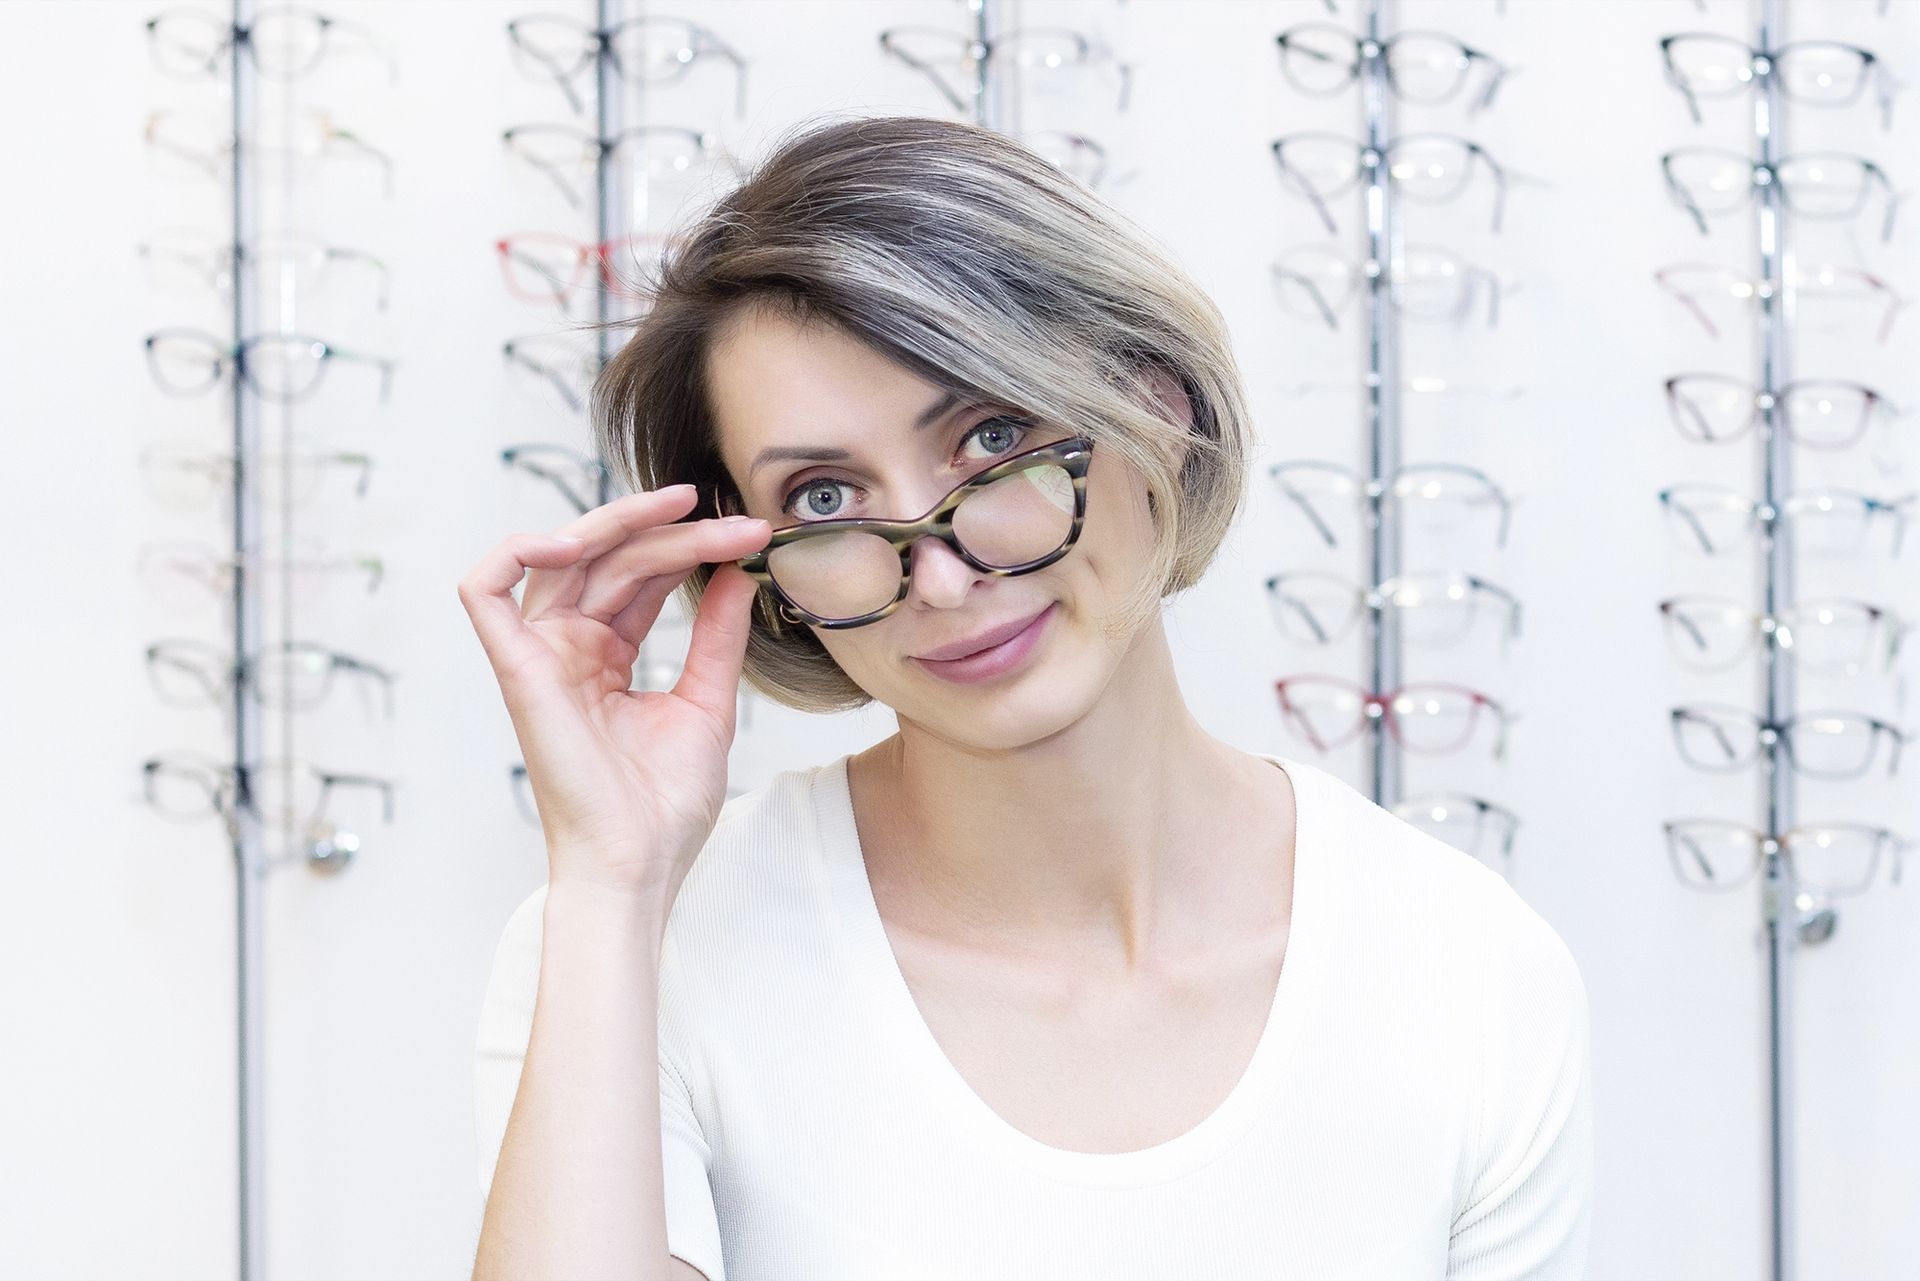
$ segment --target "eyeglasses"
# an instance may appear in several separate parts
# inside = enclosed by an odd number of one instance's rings
[[[1085,517],[1086,480],[1095,442],[1084,436],[1062,440],[1005,458],[952,490],[926,514],[911,522],[858,518],[804,522],[773,530],[767,547],[737,562],[778,603],[780,618],[834,631],[875,623],[893,613],[908,595],[912,547],[923,537],[937,538],[976,571],[996,576],[1022,576],[1063,558],[1077,540]]]
[[[922,73],[957,112],[971,111],[971,97],[954,89],[954,79],[964,83],[977,78],[981,65],[1010,59],[1027,88],[1043,91],[1055,89],[1064,78],[1062,71],[1084,72],[1110,66],[1119,80],[1118,110],[1126,110],[1130,96],[1132,65],[1118,61],[1113,48],[1098,39],[1067,28],[1032,26],[1004,32],[992,39],[978,42],[972,34],[943,28],[910,25],[889,27],[879,34],[879,46],[886,55]]]
[[[1816,219],[1846,219],[1860,214],[1875,187],[1882,192],[1885,205],[1881,239],[1889,241],[1900,200],[1885,172],[1870,160],[1838,152],[1804,152],[1788,156],[1773,164],[1763,164],[1737,152],[1720,148],[1696,147],[1669,151],[1659,159],[1670,198],[1688,212],[1703,235],[1708,233],[1707,217],[1742,210],[1764,186],[1778,186],[1785,207],[1800,216]]]
[[[380,794],[382,822],[392,823],[394,783],[390,779],[328,771],[303,760],[271,756],[240,768],[194,753],[172,751],[143,761],[144,800],[158,813],[173,821],[195,821],[216,814],[223,818],[229,834],[238,834],[240,814],[248,814],[268,832],[291,833],[307,844],[307,858],[314,859],[318,851],[351,853],[358,839],[328,821],[328,811],[337,793],[365,789]],[[289,862],[296,856],[286,852],[270,861]]]
[[[1857,601],[1830,599],[1799,603],[1776,614],[1761,613],[1720,598],[1694,596],[1665,599],[1658,604],[1670,645],[1681,661],[1699,670],[1720,670],[1742,659],[1763,639],[1769,640],[1801,666],[1816,672],[1859,674],[1871,658],[1879,657],[1881,669],[1889,669],[1910,626],[1889,610]]]
[[[535,15],[510,20],[506,25],[516,60],[524,71],[551,78],[564,92],[574,113],[584,111],[584,103],[573,82],[604,52],[620,77],[650,87],[681,81],[692,67],[703,62],[725,61],[733,66],[736,83],[736,114],[745,114],[747,60],[710,30],[686,19],[662,16],[638,17],[601,29],[558,15]]]
[[[502,349],[510,370],[541,393],[555,392],[570,412],[579,413],[585,410],[591,387],[600,367],[597,353],[565,334],[538,333],[506,340]]]
[[[1780,387],[1777,392],[1766,392],[1743,380],[1715,374],[1695,373],[1668,378],[1664,384],[1670,415],[1682,435],[1705,444],[1722,444],[1735,442],[1764,420],[1769,409],[1787,438],[1810,449],[1841,450],[1859,443],[1876,417],[1894,418],[1902,414],[1877,391],[1856,383],[1823,379],[1796,380]]]
[[[1457,751],[1466,745],[1484,714],[1495,724],[1494,760],[1504,758],[1508,727],[1517,716],[1486,694],[1461,686],[1436,682],[1409,683],[1377,696],[1349,680],[1327,675],[1295,675],[1275,682],[1282,715],[1301,737],[1322,753],[1356,739],[1372,722],[1379,721],[1406,752],[1424,754],[1443,754]]]
[[[231,360],[242,380],[260,396],[286,405],[305,400],[317,390],[329,361],[368,364],[380,371],[380,401],[387,401],[395,361],[337,347],[316,337],[296,334],[260,334],[232,344],[206,332],[188,328],[173,328],[154,332],[143,339],[153,379],[170,394],[189,396],[203,393],[224,381]]]
[[[1310,645],[1326,645],[1343,638],[1365,613],[1395,609],[1406,643],[1439,647],[1455,644],[1467,635],[1484,607],[1501,616],[1503,641],[1519,635],[1520,602],[1507,590],[1474,575],[1441,571],[1404,574],[1389,579],[1370,589],[1331,574],[1307,571],[1268,577],[1265,585],[1276,624],[1289,638]]]
[[[370,594],[378,589],[384,574],[384,561],[372,555],[326,556],[318,553],[292,557],[255,554],[243,557],[216,552],[211,547],[189,541],[172,540],[143,543],[137,558],[136,572],[162,602],[177,603],[181,586],[199,587],[215,600],[231,598],[239,569],[285,583],[291,598],[306,605],[325,599],[327,587],[348,574],[365,576],[364,590]]]
[[[1489,853],[1497,857],[1503,870],[1510,866],[1519,820],[1513,811],[1482,798],[1458,793],[1430,793],[1404,799],[1390,807],[1394,815],[1463,852],[1486,861]]]
[[[263,236],[248,246],[216,241],[209,234],[186,228],[160,233],[136,247],[148,268],[150,282],[158,289],[171,292],[210,291],[223,295],[232,293],[235,253],[255,266],[257,279],[284,295],[302,296],[323,291],[336,264],[353,263],[371,270],[378,278],[377,308],[384,311],[388,305],[389,271],[382,261],[369,254],[297,235]]]
[[[346,47],[373,54],[385,61],[390,82],[397,77],[397,65],[378,44],[367,27],[293,5],[276,5],[259,8],[250,24],[241,25],[221,20],[205,10],[185,8],[169,10],[145,22],[149,50],[156,68],[169,76],[195,78],[217,75],[235,47],[244,47],[261,75],[287,81],[312,72],[343,36],[355,42]]]
[[[604,139],[573,126],[553,123],[537,123],[510,127],[503,131],[503,142],[512,155],[549,177],[572,208],[580,208],[603,160],[625,166],[634,180],[650,184],[671,179],[685,180],[718,164],[743,177],[738,163],[721,149],[717,135],[689,128],[665,125],[637,125]]]
[[[236,470],[233,452],[211,451],[202,446],[160,443],[144,448],[138,463],[157,502],[179,510],[199,510],[232,496]],[[369,483],[372,459],[364,453],[323,450],[309,447],[291,451],[263,451],[255,456],[259,498],[264,507],[297,508],[309,506],[318,495],[328,468],[336,467],[358,472],[353,495],[363,498]],[[303,445],[312,438],[296,434],[293,439]]]
[[[1858,824],[1799,825],[1776,838],[1743,824],[1710,819],[1685,819],[1662,824],[1675,874],[1689,887],[1704,890],[1735,890],[1759,871],[1763,856],[1779,852],[1796,884],[1830,897],[1863,893],[1871,887],[1882,856],[1891,858],[1893,885],[1899,885],[1902,856],[1912,843],[1885,828]]]
[[[164,702],[177,706],[230,706],[236,684],[248,689],[259,705],[309,711],[326,703],[336,674],[345,672],[358,681],[364,705],[371,716],[373,709],[365,694],[377,687],[382,701],[382,713],[389,721],[393,717],[392,672],[313,642],[286,641],[258,650],[236,664],[231,651],[195,639],[180,638],[158,641],[145,649],[149,679]]]
[[[1671,708],[1670,721],[1678,751],[1686,763],[1703,770],[1728,773],[1757,763],[1762,749],[1779,741],[1791,766],[1810,778],[1833,780],[1856,779],[1868,773],[1883,739],[1889,744],[1887,775],[1896,774],[1900,752],[1907,736],[1888,723],[1867,715],[1841,711],[1803,712],[1783,722],[1771,722],[1743,709],[1721,705],[1703,704]]]
[[[1443,203],[1460,196],[1477,167],[1485,167],[1495,186],[1491,229],[1499,232],[1509,174],[1478,144],[1447,133],[1408,133],[1395,138],[1381,155],[1362,142],[1333,133],[1305,131],[1278,138],[1270,145],[1284,182],[1297,194],[1311,203],[1329,235],[1338,231],[1326,201],[1351,190],[1369,168],[1384,163],[1387,180],[1407,199],[1424,203]]]
[[[1481,293],[1487,296],[1487,326],[1496,327],[1502,283],[1491,271],[1470,264],[1452,251],[1431,246],[1408,245],[1386,272],[1392,287],[1388,297],[1404,316],[1421,321],[1463,323]],[[1272,268],[1283,306],[1301,317],[1325,321],[1329,328],[1338,328],[1336,313],[1346,308],[1369,278],[1369,261],[1351,259],[1323,246],[1300,246],[1276,261]]]
[[[1796,265],[1789,273],[1781,293],[1793,295],[1796,321],[1805,331],[1833,333],[1842,327],[1835,315],[1856,314],[1868,320],[1878,319],[1877,341],[1884,343],[1895,320],[1910,300],[1898,295],[1886,281],[1862,270],[1833,264],[1808,267]],[[1707,307],[1716,303],[1751,309],[1773,297],[1772,285],[1724,267],[1707,264],[1680,264],[1654,272],[1656,282],[1699,321],[1711,337],[1718,338],[1720,330],[1708,314]]]
[[[198,127],[181,122],[187,112],[163,108],[148,114],[143,137],[151,153],[185,165],[212,178],[220,178],[229,166],[235,143],[230,123],[205,115]],[[371,159],[381,167],[383,190],[390,197],[393,193],[393,161],[385,152],[369,144],[356,133],[337,126],[328,110],[310,107],[282,122],[283,141],[249,140],[254,154],[289,155],[304,159],[355,156]]]
[[[503,463],[551,483],[582,515],[605,502],[602,496],[610,474],[608,468],[598,459],[567,446],[555,444],[528,444],[506,447],[501,454]]]
[[[1822,488],[1800,491],[1785,498],[1772,518],[1791,522],[1796,550],[1814,554],[1841,555],[1860,551],[1877,516],[1892,525],[1890,554],[1899,555],[1908,513],[1917,496],[1911,493],[1895,500],[1883,500],[1845,490]],[[1661,490],[1658,501],[1686,540],[1708,554],[1720,554],[1770,521],[1762,517],[1764,505],[1722,486],[1684,485]]]
[[[1490,105],[1509,68],[1490,55],[1442,33],[1421,30],[1400,32],[1376,44],[1332,23],[1299,24],[1276,36],[1283,75],[1297,90],[1318,97],[1338,93],[1357,80],[1364,57],[1377,53],[1385,60],[1387,86],[1403,101],[1437,105],[1454,97],[1477,70],[1486,73],[1486,85],[1468,106],[1471,115]]]
[[[1329,548],[1338,544],[1335,533],[1320,508],[1339,504],[1359,514],[1374,497],[1416,510],[1437,528],[1451,528],[1491,508],[1497,512],[1496,546],[1505,546],[1513,502],[1489,477],[1474,468],[1448,463],[1413,464],[1401,467],[1382,481],[1369,480],[1340,465],[1312,460],[1277,463],[1268,473],[1283,495],[1298,507]]]
[[[1704,33],[1687,33],[1664,37],[1659,41],[1668,81],[1684,96],[1694,122],[1702,122],[1698,98],[1731,96],[1760,85],[1769,76],[1776,76],[1783,97],[1807,105],[1842,107],[1855,103],[1870,80],[1874,84],[1884,127],[1890,129],[1893,100],[1893,84],[1877,54],[1856,46],[1825,40],[1796,41],[1770,50],[1760,50],[1730,37]]]
[[[648,297],[644,282],[622,271],[629,262],[641,273],[658,263],[668,239],[664,233],[640,233],[592,245],[559,233],[518,232],[494,242],[509,291],[524,301],[550,303],[567,310],[590,277],[596,277],[596,286],[617,297],[630,300]]]

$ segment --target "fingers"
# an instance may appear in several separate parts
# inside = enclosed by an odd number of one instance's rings
[[[505,539],[485,555],[460,583],[457,592],[497,676],[505,683],[518,669],[548,651],[527,627],[520,607],[510,593],[530,568],[559,569],[580,559],[585,544],[560,542],[547,535],[515,534]]]
[[[664,574],[682,576],[682,571],[703,563],[720,563],[740,559],[767,543],[771,528],[762,520],[735,525],[710,519],[643,530],[589,566],[576,566],[586,575],[574,607],[583,615],[605,622],[622,613],[654,576]]]
[[[555,531],[552,535],[582,538],[585,550],[570,567],[530,573],[520,601],[523,615],[530,618],[547,609],[575,604],[584,581],[584,570],[593,560],[625,542],[633,533],[677,521],[691,510],[697,500],[697,488],[689,484],[627,495],[597,507]]]

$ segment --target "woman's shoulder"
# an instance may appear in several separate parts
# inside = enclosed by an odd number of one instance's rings
[[[1391,812],[1339,777],[1316,766],[1283,758],[1298,793],[1303,814],[1318,805],[1318,820],[1302,831],[1320,844],[1305,855],[1323,870],[1322,887],[1339,905],[1347,928],[1357,936],[1399,936],[1436,963],[1455,957],[1462,968],[1506,970],[1529,967],[1546,969],[1577,983],[1577,967],[1563,937],[1500,871]]]

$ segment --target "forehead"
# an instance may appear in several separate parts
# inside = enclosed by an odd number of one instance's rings
[[[766,447],[785,445],[824,445],[854,450],[879,442],[911,440],[913,422],[940,389],[829,322],[802,323],[766,307],[743,307],[716,334],[708,356],[707,384],[723,459],[739,481],[747,482],[746,467]]]

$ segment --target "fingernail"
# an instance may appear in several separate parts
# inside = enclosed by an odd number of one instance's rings
[[[744,525],[761,523],[759,518],[755,518],[743,515],[733,515],[723,518],[722,523],[729,526],[739,527]]]
[[[580,544],[584,542],[582,538],[573,536],[557,535],[549,535],[551,540],[559,543],[568,544]]]
[[[664,494],[675,493],[675,494],[695,490],[696,486],[692,483],[681,483],[665,487],[656,492]]]

